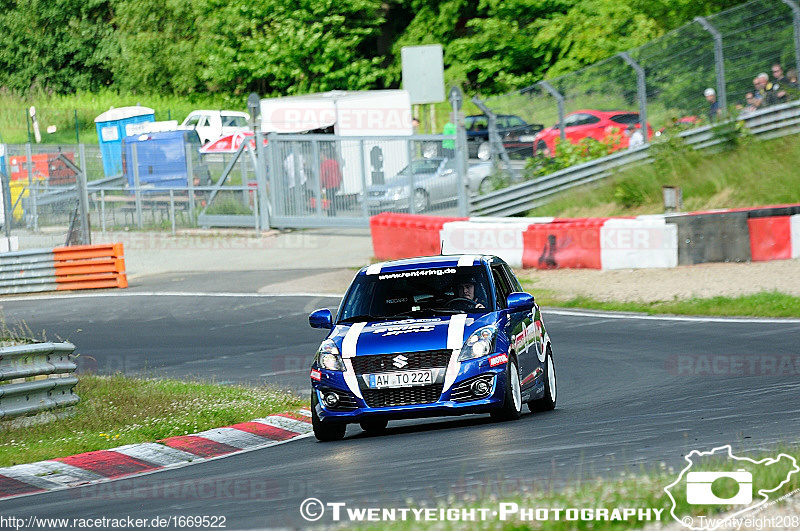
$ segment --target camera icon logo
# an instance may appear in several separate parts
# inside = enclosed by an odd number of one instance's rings
[[[752,474],[742,469],[735,472],[689,472],[686,477],[686,495],[688,503],[694,505],[744,505],[752,503],[753,497],[753,483]],[[739,487],[738,491],[732,498],[721,498],[714,493],[713,485],[720,480],[737,483]]]

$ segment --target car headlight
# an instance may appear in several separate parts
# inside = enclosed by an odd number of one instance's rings
[[[403,198],[408,196],[408,187],[404,186],[400,186],[398,187],[392,187],[387,190],[387,195],[393,199]]]
[[[332,340],[326,339],[321,344],[316,355],[315,362],[323,369],[335,371],[344,371],[344,368],[341,356],[338,348]]]
[[[486,326],[476,331],[469,336],[465,342],[457,361],[464,361],[481,357],[492,353],[494,349],[496,336],[497,332],[497,328],[493,326]]]

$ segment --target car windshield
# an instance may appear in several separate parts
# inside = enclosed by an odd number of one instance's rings
[[[437,171],[443,159],[433,158],[431,159],[418,159],[414,160],[411,166],[415,175],[420,174],[432,174]],[[409,166],[405,166],[397,175],[408,175],[409,171]]]
[[[493,303],[489,295],[488,282],[485,270],[482,266],[470,266],[466,267],[438,267],[358,276],[349,290],[340,307],[338,318],[338,322],[350,322],[400,319],[406,317],[445,315],[452,315],[462,313],[483,313],[493,310]],[[465,296],[464,283],[472,283],[473,295],[471,299]]]

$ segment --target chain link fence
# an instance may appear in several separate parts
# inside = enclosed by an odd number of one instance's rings
[[[735,115],[748,106],[747,94],[754,92],[754,78],[763,72],[770,77],[762,107],[800,98],[796,77],[800,59],[800,10],[794,0],[754,0],[715,15],[698,19],[647,44],[572,73],[544,81],[517,91],[487,99],[486,103],[496,114],[515,114],[530,123],[538,123],[556,129],[540,133],[537,140],[549,134],[548,145],[553,137],[567,137],[574,141],[587,135],[601,140],[611,134],[630,134],[629,124],[645,117],[655,133],[672,126],[691,127],[708,123],[718,117],[710,113],[711,105],[704,95],[705,89],[714,88],[721,115]],[[592,119],[577,117],[573,114],[583,110],[611,110],[638,113],[634,121],[629,117],[618,123],[605,120],[597,124],[601,131],[591,132]],[[781,65],[786,78],[778,80],[772,69],[773,64]],[[563,134],[559,127],[563,120],[565,125]],[[619,147],[627,145],[626,137]],[[771,93],[772,84],[778,85]]]

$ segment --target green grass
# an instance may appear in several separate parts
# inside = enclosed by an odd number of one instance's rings
[[[556,485],[544,481],[540,484],[535,480],[515,482],[501,477],[470,489],[467,493],[451,494],[447,502],[440,502],[436,509],[462,508],[489,509],[488,517],[482,522],[448,522],[420,523],[413,521],[391,524],[392,529],[434,528],[439,529],[494,529],[511,530],[534,529],[620,529],[639,528],[651,522],[639,522],[634,518],[624,521],[611,522],[597,521],[565,521],[564,517],[557,521],[553,516],[547,521],[524,521],[518,517],[511,516],[504,521],[492,516],[491,511],[500,509],[500,503],[515,503],[522,509],[548,509],[563,508],[589,509],[640,508],[663,509],[660,520],[662,525],[677,524],[670,514],[672,502],[663,489],[675,481],[689,462],[682,462],[677,470],[662,463],[655,467],[628,470],[615,477],[591,477],[587,479],[555,480]],[[789,470],[762,467],[753,470],[753,485],[777,486],[787,475]],[[679,516],[704,514],[707,506],[689,505],[685,498],[685,489],[670,489],[676,499],[675,514]],[[691,471],[733,471],[739,468],[735,461],[714,459],[693,465]],[[800,448],[794,447],[789,449],[779,448],[775,452],[758,455],[741,454],[734,449],[734,455],[759,461],[766,458],[775,458],[781,452],[800,460]],[[770,503],[800,487],[800,473],[790,475],[790,481],[769,497]],[[719,516],[739,509],[735,506],[728,508],[720,507]],[[407,500],[408,507],[425,507],[424,503]],[[378,523],[365,529],[383,529],[390,526]],[[757,518],[766,516],[765,514],[749,514]],[[521,486],[526,488],[524,493],[519,492]]]
[[[274,413],[295,411],[308,403],[292,395],[272,389],[217,385],[212,383],[188,382],[165,379],[140,379],[121,376],[101,376],[82,374],[74,391],[81,399],[72,416],[45,424],[14,428],[0,427],[0,467],[32,462],[135,443],[150,442],[168,437],[188,434],[263,417]]]
[[[800,175],[796,172],[800,164],[800,145],[795,134],[782,138],[764,141],[746,137],[735,149],[718,153],[698,152],[669,143],[661,144],[653,150],[658,153],[656,163],[621,171],[616,175],[595,185],[584,187],[561,194],[552,202],[529,212],[529,215],[571,217],[616,216],[663,213],[662,186],[681,186],[683,197],[683,211],[794,203],[800,202]]]
[[[97,144],[98,140],[94,119],[100,114],[114,107],[134,106],[138,104],[154,109],[156,121],[176,120],[180,123],[193,109],[223,109],[246,110],[246,102],[244,98],[239,102],[226,100],[220,97],[197,96],[193,99],[173,96],[120,94],[109,90],[98,93],[79,93],[68,95],[51,95],[41,94],[23,99],[6,92],[0,92],[0,142],[12,144],[20,144],[28,142],[28,126],[25,119],[31,106],[35,106],[43,143],[50,144],[72,144],[76,143]],[[46,132],[49,125],[56,125],[57,131],[53,135]],[[76,123],[78,131],[76,136]]]
[[[540,290],[535,287],[535,283],[523,278],[522,283],[525,289],[535,294],[537,303],[543,306],[643,313],[651,315],[662,314],[718,316],[769,317],[800,317],[800,297],[774,292],[763,292],[751,295],[732,297],[691,298],[684,300],[676,300],[649,302],[633,302],[601,301],[586,297],[565,298],[550,290]]]

